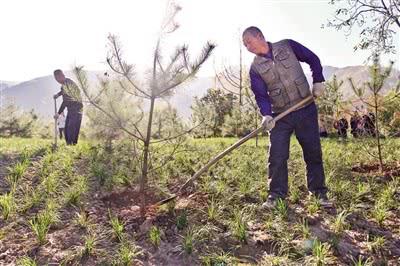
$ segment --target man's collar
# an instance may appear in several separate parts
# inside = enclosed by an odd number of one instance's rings
[[[266,57],[272,54],[272,47],[271,43],[267,41],[266,43],[267,43],[268,48],[268,52],[265,54],[257,54],[257,55],[262,57]]]

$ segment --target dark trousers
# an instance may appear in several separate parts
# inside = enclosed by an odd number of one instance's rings
[[[68,112],[66,119],[65,132],[65,137],[67,145],[73,145],[77,144],[81,125],[82,117],[82,113],[76,112]]]
[[[288,192],[288,170],[287,161],[289,157],[290,138],[293,131],[302,148],[304,160],[306,164],[308,190],[317,196],[326,194],[327,188],[325,185],[325,178],[322,159],[322,155],[319,132],[317,108],[314,102],[309,105],[291,113],[277,122],[275,126],[271,131],[270,138],[270,144],[268,172],[270,180],[269,195],[272,197],[286,197]]]
[[[343,138],[347,138],[347,130],[345,129],[338,129],[338,136]]]

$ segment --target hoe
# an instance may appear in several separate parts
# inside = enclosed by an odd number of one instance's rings
[[[258,134],[263,131],[263,127],[261,126],[250,133],[220,153],[212,159],[204,166],[199,170],[180,187],[177,193],[169,197],[154,204],[155,207],[165,204],[173,200],[179,196],[193,181],[197,179],[206,171],[213,165],[226,155],[241,145],[248,140],[254,137]],[[279,120],[295,110],[300,107],[313,100],[313,96],[311,95],[295,105],[291,107],[287,110],[277,115],[274,119],[275,122]]]

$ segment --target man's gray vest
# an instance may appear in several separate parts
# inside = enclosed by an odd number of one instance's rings
[[[251,67],[260,75],[267,85],[267,92],[271,101],[272,109],[273,113],[279,113],[286,110],[311,94],[310,88],[301,66],[287,40],[283,40],[272,44],[272,50],[273,60],[260,56],[255,57]]]

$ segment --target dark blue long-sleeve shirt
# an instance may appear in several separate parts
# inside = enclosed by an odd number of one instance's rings
[[[305,62],[310,66],[312,73],[313,83],[316,83],[325,81],[322,71],[322,67],[319,59],[317,55],[307,48],[301,44],[293,40],[287,40],[295,55],[297,59],[301,62]],[[251,88],[255,96],[256,102],[260,109],[260,111],[263,116],[272,114],[271,103],[267,91],[267,86],[262,78],[256,71],[251,68],[250,73]],[[263,57],[272,59],[272,45],[268,42],[269,48],[269,52]]]

